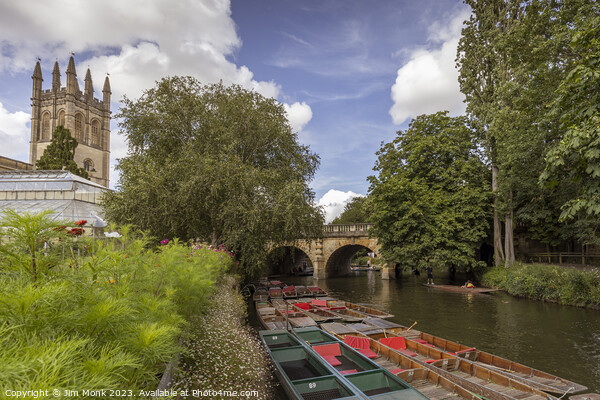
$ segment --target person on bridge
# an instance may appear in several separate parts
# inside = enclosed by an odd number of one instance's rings
[[[428,281],[427,282],[428,285],[434,285],[433,278],[433,268],[430,266],[428,266],[426,270],[427,274]]]

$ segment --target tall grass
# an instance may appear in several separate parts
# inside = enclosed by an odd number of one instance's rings
[[[600,269],[584,270],[549,265],[516,263],[511,268],[497,267],[492,268],[483,275],[482,283],[487,286],[504,289],[513,295],[548,301],[557,302],[561,304],[589,307],[600,307]]]
[[[118,241],[77,238],[53,240],[43,236],[29,243],[34,243],[36,269],[32,274],[32,252],[10,237],[4,239],[1,245],[4,250],[0,256],[0,375],[0,394],[9,390],[64,389],[76,390],[115,389],[155,389],[161,372],[167,363],[179,350],[178,340],[190,317],[205,310],[215,282],[233,262],[231,257],[206,249],[192,250],[187,246],[174,243],[149,251],[147,239],[126,236]],[[40,260],[53,260],[41,269]]]

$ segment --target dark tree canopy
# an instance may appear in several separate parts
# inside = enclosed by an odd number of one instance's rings
[[[413,120],[406,131],[399,131],[394,141],[383,145],[378,153],[378,159],[374,168],[379,174],[368,178],[371,184],[369,198],[373,205],[373,218],[376,224],[373,231],[382,247],[383,256],[389,260],[420,268],[430,265],[436,268],[452,265],[466,269],[472,269],[482,264],[476,259],[476,252],[487,234],[490,201],[489,170],[483,161],[476,135],[469,126],[465,117],[448,118],[446,111],[430,115],[422,115]]]
[[[314,194],[308,186],[319,165],[319,157],[306,146],[299,144],[286,118],[283,106],[275,100],[237,86],[203,85],[192,77],[170,77],[162,80],[135,101],[125,98],[119,117],[121,130],[129,142],[129,155],[119,161],[117,168],[120,172],[118,190],[105,197],[105,205],[108,218],[118,223],[129,223],[147,231],[156,238],[198,239],[215,245],[223,244],[236,253],[249,274],[261,267],[268,243],[281,244],[322,233],[323,214],[313,206]]]
[[[53,134],[51,142],[45,150],[41,157],[36,163],[37,170],[65,170],[89,180],[89,174],[82,168],[78,167],[74,159],[75,150],[78,145],[76,139],[72,137],[69,130],[61,125],[58,125]]]

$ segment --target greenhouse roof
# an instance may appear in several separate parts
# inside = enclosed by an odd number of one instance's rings
[[[46,210],[53,210],[52,217],[56,220],[63,220],[69,222],[81,220],[87,220],[86,226],[93,226],[97,228],[106,227],[103,210],[99,203],[103,193],[108,189],[100,185],[66,171],[29,171],[20,170],[16,171],[0,171],[0,211],[4,209],[13,209],[18,212],[36,213]]]
[[[101,185],[76,175],[68,171],[42,170],[31,171],[27,170],[19,170],[15,171],[0,171],[0,191],[45,191],[49,190],[68,191],[101,192],[108,189]]]

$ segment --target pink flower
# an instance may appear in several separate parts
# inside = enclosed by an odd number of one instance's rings
[[[165,245],[169,243],[169,239],[164,239],[160,241],[161,245]]]

